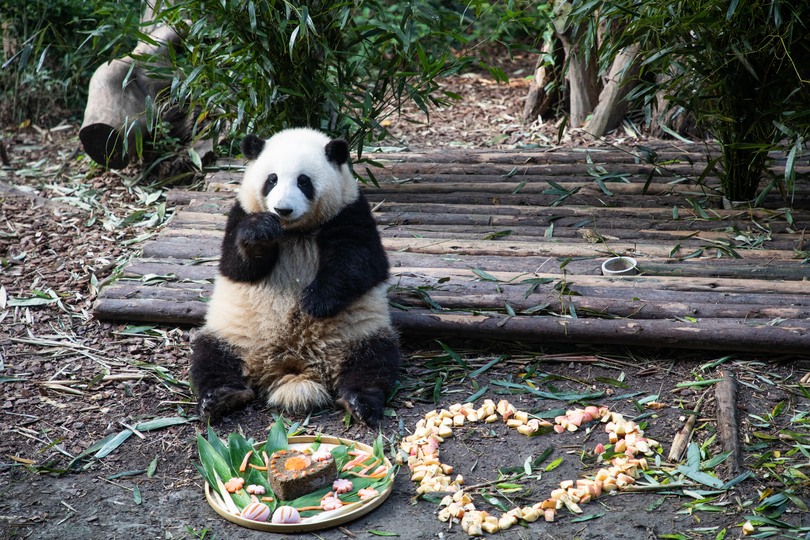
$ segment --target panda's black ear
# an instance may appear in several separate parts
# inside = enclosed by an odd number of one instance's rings
[[[258,137],[252,134],[247,134],[241,142],[241,149],[244,156],[249,160],[256,160],[265,146],[265,140]]]
[[[333,139],[325,146],[325,151],[327,159],[338,167],[348,162],[349,155],[349,147],[347,141],[340,139]]]

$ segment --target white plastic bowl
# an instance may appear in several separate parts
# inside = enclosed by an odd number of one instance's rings
[[[623,257],[613,257],[603,262],[601,269],[603,276],[626,276],[638,274],[637,260],[635,258],[621,256]]]

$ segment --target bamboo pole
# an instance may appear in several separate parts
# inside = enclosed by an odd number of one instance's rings
[[[729,368],[722,372],[722,380],[715,385],[717,428],[723,451],[731,453],[725,464],[729,477],[733,477],[739,474],[742,461],[742,453],[740,445],[739,426],[739,417],[737,409],[737,383],[735,375]]]

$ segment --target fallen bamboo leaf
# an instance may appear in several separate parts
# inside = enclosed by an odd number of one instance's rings
[[[135,429],[139,431],[149,431],[177,425],[189,423],[190,419],[181,417],[164,417],[140,423],[135,425]]]
[[[588,521],[600,518],[604,516],[607,512],[600,512],[602,513],[591,514],[577,517],[570,520],[570,523],[576,523]]]
[[[7,454],[6,456],[10,459],[16,462],[27,465],[32,465],[36,463],[36,461],[34,460],[19,457]]]
[[[105,438],[106,441],[93,456],[96,459],[100,459],[107,456],[116,449],[131,436],[133,432],[129,428],[109,437],[109,441]]]

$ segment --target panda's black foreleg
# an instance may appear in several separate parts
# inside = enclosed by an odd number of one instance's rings
[[[315,278],[303,291],[301,302],[302,307],[307,314],[317,318],[324,318],[334,316],[370,290],[388,278],[389,265],[367,200],[361,195],[356,201],[342,210],[339,215],[322,227],[317,236],[319,251],[319,268]]]
[[[242,408],[255,398],[255,392],[247,385],[243,376],[243,362],[232,350],[228,344],[208,334],[202,333],[194,341],[191,362],[191,383],[198,397],[199,414],[204,421],[215,421],[234,409]]]
[[[365,340],[352,351],[340,369],[336,383],[337,402],[356,418],[371,427],[378,427],[382,419],[385,403],[398,377],[401,359],[398,343],[394,336],[387,335]]]

